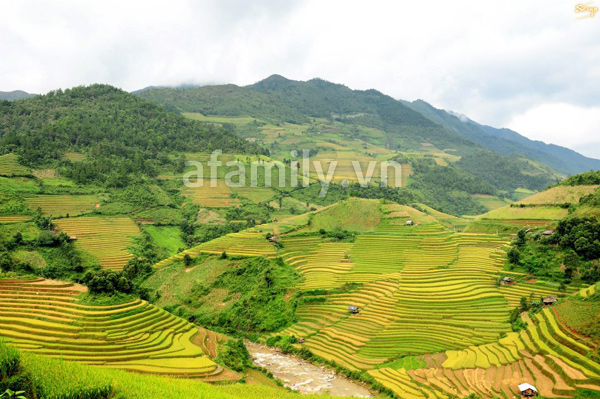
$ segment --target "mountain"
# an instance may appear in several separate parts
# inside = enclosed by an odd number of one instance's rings
[[[572,175],[594,169],[600,169],[600,160],[589,158],[567,148],[538,141],[531,140],[509,129],[500,129],[479,124],[463,116],[456,115],[448,111],[438,109],[422,100],[417,100],[413,102],[402,101],[402,103],[436,123],[448,129],[459,133],[485,147],[495,152],[506,154],[520,154],[539,162],[543,162],[562,174]]]
[[[166,158],[169,152],[211,151],[217,149],[233,152],[261,152],[258,147],[240,138],[222,127],[200,123],[169,112],[132,94],[107,85],[93,85],[57,91],[20,101],[0,102],[0,147],[3,153],[15,152],[25,165],[39,167],[56,167],[67,152],[77,152],[86,156],[84,161],[67,166],[66,175],[84,183],[96,179],[100,181],[110,176],[142,173],[148,175],[155,174],[161,165],[173,161]]]
[[[36,96],[35,94],[31,94],[24,91],[19,90],[15,90],[17,91],[5,92],[0,91],[0,100],[10,100],[8,101],[23,99],[34,97]]]
[[[442,150],[452,148],[459,154],[469,154],[484,148],[500,154],[518,154],[549,166],[562,175],[570,175],[600,168],[600,160],[589,158],[567,148],[529,139],[509,129],[500,129],[479,124],[465,116],[436,108],[422,100],[410,102],[402,100],[398,101],[376,90],[352,90],[345,86],[320,79],[313,79],[305,82],[291,80],[279,75],[273,75],[254,84],[242,87],[231,84],[199,87],[185,86],[174,88],[148,87],[134,93],[150,101],[164,106],[171,111],[230,117],[248,116],[268,121],[301,124],[313,118],[326,118],[349,124],[358,124],[383,130],[387,133],[386,148],[402,151],[418,149],[426,142]]]
[[[164,106],[168,109],[183,112],[200,113],[204,115],[237,116],[246,116],[276,122],[304,123],[313,118],[326,118],[349,124],[366,126],[386,131],[386,148],[403,151],[422,148],[424,142],[440,149],[453,148],[465,154],[480,146],[463,135],[447,129],[435,123],[393,98],[375,90],[352,90],[345,86],[328,82],[321,79],[313,79],[306,82],[290,80],[278,75],[273,75],[268,78],[255,84],[243,87],[233,85],[207,86],[183,90],[171,89],[151,89],[139,93],[141,97]]]
[[[257,143],[269,151],[272,158],[285,162],[292,151],[308,149],[321,160],[338,161],[341,170],[352,171],[351,160],[370,161],[395,160],[410,166],[412,174],[408,186],[416,191],[417,201],[454,215],[481,213],[486,206],[481,204],[479,195],[508,197],[514,200],[520,198],[515,192],[520,189],[539,191],[563,177],[545,163],[524,155],[519,144],[487,134],[479,127],[466,124],[448,113],[429,107],[426,112],[375,90],[356,90],[320,79],[305,81],[294,81],[279,75],[273,75],[257,83],[242,87],[231,84],[190,88],[152,88],[137,92],[140,97],[191,118],[228,126],[240,136]],[[497,150],[508,143],[509,149],[502,151]]]

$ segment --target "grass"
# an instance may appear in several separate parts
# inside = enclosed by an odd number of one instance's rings
[[[143,375],[122,371],[82,365],[25,353],[23,357],[23,364],[26,371],[31,375],[36,386],[45,398],[53,399],[64,398],[97,399],[112,397],[123,399],[141,399],[156,398],[167,399],[200,398],[223,399],[251,398],[262,399],[289,399],[299,397],[294,393],[290,393],[278,388],[256,385],[237,384],[233,385],[211,385],[198,381],[183,379],[173,379],[148,375]],[[305,399],[327,399],[330,395],[305,395]]]
[[[17,154],[8,154],[0,156],[0,175],[9,176],[13,176],[30,175],[31,171],[27,167],[23,166],[18,163]]]
[[[27,178],[8,178],[0,176],[0,194],[34,194],[39,192],[39,187],[35,181],[35,180]]]
[[[496,196],[479,194],[472,195],[476,200],[478,202],[485,207],[490,210],[494,210],[505,206],[510,203],[508,201],[502,198]]]
[[[179,263],[174,263],[156,270],[150,278],[144,282],[143,287],[160,292],[161,296],[157,304],[162,306],[178,304],[189,295],[197,282],[201,282],[206,285],[210,285],[220,273],[230,265],[230,260],[220,260],[215,257],[209,257],[199,261],[192,267],[186,268]]]
[[[309,227],[309,231],[316,231],[323,229],[330,231],[338,229],[343,230],[366,232],[373,232],[379,224],[382,216],[381,204],[381,200],[367,200],[352,198],[315,214]]]
[[[148,225],[144,229],[158,245],[167,249],[169,257],[178,253],[182,248],[186,248],[186,245],[181,238],[181,231],[179,227],[171,226],[156,226]]]

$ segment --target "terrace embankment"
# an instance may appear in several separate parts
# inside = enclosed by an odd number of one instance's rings
[[[284,385],[303,394],[317,394],[329,392],[332,396],[359,397],[373,397],[369,390],[363,386],[352,381],[328,369],[318,366],[294,356],[284,354],[276,350],[276,349],[253,343],[247,342],[246,345],[252,357],[255,364],[268,370],[278,379],[284,382]]]

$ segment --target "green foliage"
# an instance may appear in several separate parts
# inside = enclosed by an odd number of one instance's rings
[[[83,276],[83,281],[88,287],[90,294],[106,294],[110,295],[118,292],[125,293],[131,293],[133,290],[133,286],[130,280],[125,277],[122,273],[108,270],[100,270],[95,272],[89,271]]]
[[[42,356],[35,356],[29,355],[25,358],[24,366],[27,370],[30,379],[38,397],[51,399],[69,399],[73,398],[82,399],[104,399],[111,396],[114,390],[112,381],[102,377],[102,373],[98,373],[96,368],[86,367],[74,362],[59,361]]]
[[[557,228],[555,236],[553,240],[560,243],[561,248],[568,248],[573,250],[582,257],[587,260],[596,259],[600,258],[600,224],[597,219],[591,218],[567,218],[560,221]]]
[[[516,155],[508,155],[500,154],[488,151],[482,151],[467,155],[457,162],[457,166],[463,170],[473,175],[481,178],[492,185],[498,190],[513,191],[519,188],[524,188],[534,190],[542,190],[555,182],[553,174],[549,172],[541,173],[540,169],[531,165],[529,161],[522,160]]]
[[[518,332],[527,328],[527,323],[524,322],[521,317],[521,309],[517,308],[515,308],[511,311],[509,320],[513,332]]]
[[[244,344],[243,339],[229,339],[219,345],[218,350],[218,356],[216,360],[232,370],[240,372],[245,371],[247,368],[252,366],[252,362],[250,354]]]
[[[195,323],[236,335],[257,332],[267,332],[276,331],[288,325],[293,321],[297,304],[297,298],[286,299],[286,295],[289,289],[294,286],[299,276],[296,270],[282,261],[258,257],[240,260],[230,260],[232,267],[222,270],[222,265],[213,281],[207,283],[197,282],[181,301],[169,304],[166,309]],[[215,297],[221,302],[222,306],[214,306]],[[227,262],[227,258],[221,256],[222,262]]]
[[[559,184],[569,186],[586,185],[596,185],[600,184],[600,171],[596,170],[597,171],[590,171],[572,176],[564,180]]]
[[[12,346],[8,345],[4,340],[0,339],[0,380],[4,380],[14,376],[18,373],[20,368],[21,360],[20,352]]]
[[[0,125],[4,127],[0,136],[0,147],[6,153],[15,151],[26,165],[60,165],[62,174],[80,183],[99,182],[108,187],[126,187],[140,175],[154,176],[162,165],[173,163],[164,155],[165,151],[197,152],[218,149],[242,152],[258,152],[258,148],[248,143],[222,128],[189,120],[174,114],[123,91],[106,85],[90,85],[92,86],[55,91],[23,101],[12,102],[0,101]],[[63,154],[68,151],[85,153],[85,159],[79,162],[61,161]]]
[[[514,247],[511,247],[507,254],[508,258],[508,259],[511,264],[515,265],[519,264],[521,256],[521,254],[518,248]]]
[[[4,392],[5,393],[0,394],[0,399],[9,399],[13,398],[18,399],[28,399],[23,395],[26,391],[15,391],[8,389]]]

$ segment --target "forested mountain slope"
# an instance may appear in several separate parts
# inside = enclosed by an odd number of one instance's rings
[[[21,162],[29,166],[56,166],[60,163],[67,166],[69,176],[88,183],[101,176],[124,175],[136,171],[151,175],[156,172],[159,166],[169,162],[167,154],[174,151],[211,151],[217,149],[234,152],[259,152],[259,148],[239,138],[232,133],[220,127],[200,123],[169,112],[159,107],[121,90],[107,85],[94,85],[55,91],[23,101],[0,101],[0,150],[3,154],[13,152],[19,155]],[[86,157],[75,165],[64,159],[65,154],[70,152],[81,153]]]
[[[547,144],[540,141],[531,140],[509,129],[500,129],[479,124],[467,118],[460,118],[444,110],[438,109],[422,100],[417,100],[412,102],[401,101],[407,106],[420,113],[427,118],[448,129],[460,133],[492,151],[504,154],[520,154],[548,165],[563,174],[574,174],[600,168],[600,160],[589,158],[567,148],[551,144]]]

